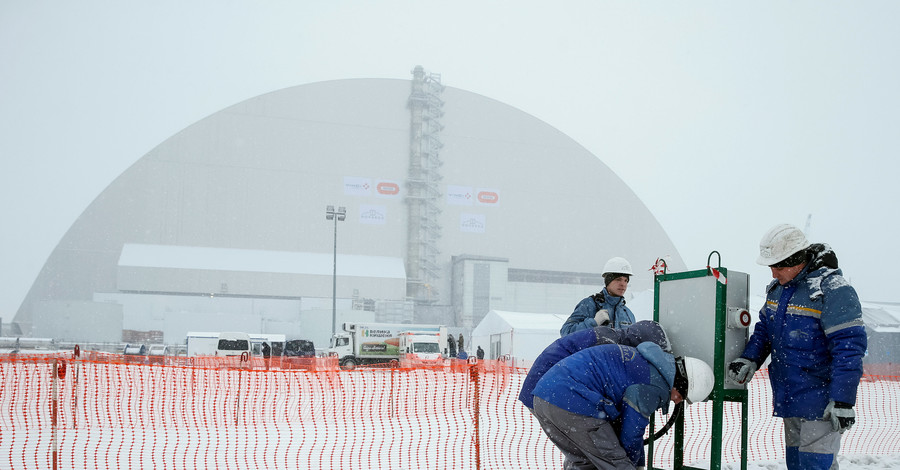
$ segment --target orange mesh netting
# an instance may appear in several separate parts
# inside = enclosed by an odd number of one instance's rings
[[[561,467],[563,458],[517,398],[525,372],[500,361],[465,362],[455,360],[448,364],[339,370],[334,358],[308,359],[301,363],[276,358],[267,366],[260,357],[243,362],[226,358],[156,358],[161,363],[148,363],[149,357],[90,353],[75,360],[72,353],[49,355],[5,355],[0,358],[0,469],[228,468],[233,469],[544,469]],[[900,407],[900,384],[895,377],[865,376],[859,392],[857,425],[843,437],[842,453],[885,455],[900,453],[895,431]],[[769,381],[763,369],[750,384],[749,461],[784,459],[781,421],[771,416]],[[686,407],[684,463],[709,459],[711,403]],[[740,404],[726,402],[723,463],[740,460]],[[654,467],[671,467],[674,441],[672,432],[655,442]],[[656,415],[656,429],[661,428],[667,417]]]

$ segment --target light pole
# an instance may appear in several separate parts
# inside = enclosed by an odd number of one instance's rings
[[[337,233],[337,221],[344,221],[346,217],[346,208],[341,205],[336,212],[333,205],[328,205],[326,208],[326,220],[334,220],[334,241],[333,276],[333,298],[332,321],[332,336],[336,335],[336,255]]]

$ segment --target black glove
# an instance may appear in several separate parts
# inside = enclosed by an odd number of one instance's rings
[[[729,363],[727,375],[730,380],[735,383],[741,385],[751,380],[757,368],[756,362],[740,357]]]
[[[823,420],[830,420],[832,424],[833,430],[842,433],[851,428],[855,422],[855,412],[850,404],[843,402],[831,400],[827,406],[823,415]]]

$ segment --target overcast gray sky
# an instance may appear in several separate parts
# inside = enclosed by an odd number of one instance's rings
[[[750,274],[753,292],[759,294],[770,277],[767,269],[754,265],[759,238],[772,225],[787,221],[803,228],[811,214],[810,239],[832,244],[848,277],[866,301],[900,301],[891,267],[897,228],[897,151],[900,138],[900,1],[613,2],[473,1],[436,2],[423,0],[295,2],[205,1],[93,1],[0,0],[0,225],[0,316],[8,323],[52,250],[79,215],[115,178],[154,147],[187,126],[232,104],[278,89],[319,81],[350,78],[409,78],[415,64],[441,75],[443,84],[481,94],[525,111],[561,130],[595,154],[633,189],[663,226],[691,270],[703,268],[712,249],[721,252],[723,266]]]

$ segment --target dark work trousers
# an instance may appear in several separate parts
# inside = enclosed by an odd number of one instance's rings
[[[635,466],[624,451],[612,426],[607,420],[584,416],[567,411],[534,396],[534,414],[542,428],[552,442],[561,450],[565,457],[564,470],[634,470]]]

